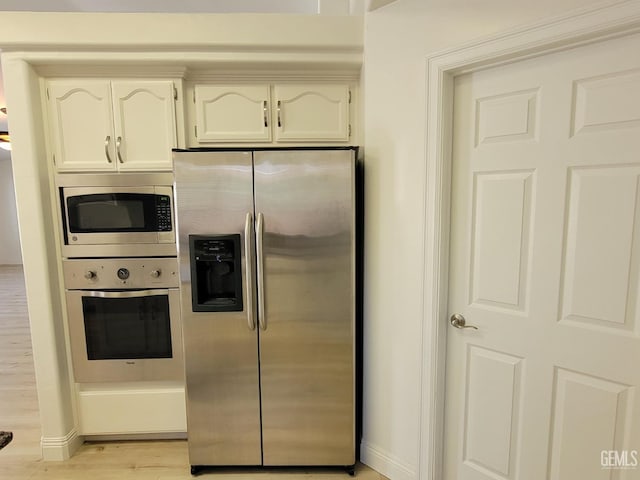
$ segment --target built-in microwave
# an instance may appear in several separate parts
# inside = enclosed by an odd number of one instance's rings
[[[175,255],[175,225],[173,209],[173,190],[170,177],[165,178],[163,174],[115,174],[99,175],[84,174],[72,176],[66,176],[59,179],[60,208],[64,240],[64,256],[69,257],[142,255],[147,256]]]

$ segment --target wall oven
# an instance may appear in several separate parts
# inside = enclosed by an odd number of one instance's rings
[[[153,255],[161,256],[175,255],[175,224],[173,210],[173,191],[171,174],[157,173],[121,173],[117,174],[61,174],[57,177],[60,199],[60,210],[63,239],[63,257],[99,257]]]
[[[178,267],[176,258],[120,258],[116,259],[71,259],[63,261],[71,348],[76,382],[116,382],[159,380],[182,380],[184,375],[180,319]]]

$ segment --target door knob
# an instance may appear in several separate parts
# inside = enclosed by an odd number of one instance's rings
[[[470,328],[478,330],[478,327],[477,327],[473,325],[466,325],[466,320],[463,315],[459,314],[455,314],[451,316],[450,320],[450,324],[454,327],[460,329]]]

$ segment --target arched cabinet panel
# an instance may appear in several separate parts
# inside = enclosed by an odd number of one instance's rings
[[[276,107],[276,121],[277,125],[275,138],[277,142],[324,141],[349,141],[349,89],[347,85],[339,85],[311,84],[309,85],[274,85],[274,96]]]
[[[269,113],[270,105],[270,93],[268,85],[195,85],[196,120],[197,128],[196,135],[199,142],[267,142],[271,141],[270,117]]]

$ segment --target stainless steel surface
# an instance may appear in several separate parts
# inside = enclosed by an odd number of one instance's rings
[[[112,163],[112,159],[111,159],[109,151],[109,147],[111,136],[109,135],[107,135],[105,139],[105,154],[108,161],[108,163]]]
[[[253,290],[254,290],[253,259],[253,244],[252,240],[253,236],[253,217],[251,213],[247,213],[245,221],[244,238],[245,255],[246,261],[245,290],[247,294],[247,300],[246,305],[248,326],[250,330],[255,330],[256,327],[254,299]]]
[[[119,291],[88,291],[84,292],[84,296],[96,297],[103,298],[138,298],[147,296],[160,295],[167,295],[170,291],[167,289],[153,289],[149,290],[141,290]]]
[[[174,152],[174,160],[186,367],[190,464],[196,465],[349,465],[355,463],[355,219],[354,152],[350,150],[276,150],[252,152]],[[246,312],[194,313],[191,306],[191,278],[188,235],[231,234],[240,233],[243,240],[242,271],[247,273],[242,286]],[[246,328],[256,291],[257,287],[258,330]],[[255,212],[255,270],[245,263],[253,261],[249,212]]]
[[[173,188],[168,186],[139,185],[141,186],[94,186],[72,187],[62,187],[62,199],[65,206],[64,210],[67,242],[67,246],[78,245],[116,245],[147,244],[151,245],[164,243],[175,244],[175,212],[171,211],[173,230],[158,232],[128,232],[121,233],[117,232],[99,233],[75,233],[68,231],[69,215],[66,207],[68,198],[73,196],[97,194],[124,193],[133,193],[166,195],[173,199]],[[152,247],[146,246],[143,255],[150,256],[159,254],[152,251]]]
[[[120,136],[118,136],[116,142],[116,147],[117,157],[120,163],[124,163],[123,159],[121,155],[121,147],[122,137]]]
[[[355,463],[354,405],[355,277],[354,152],[349,150],[292,151],[259,151],[254,153],[255,211],[263,214],[264,298],[268,330],[259,332],[262,405],[263,465],[347,465]]]
[[[93,258],[97,257],[104,258],[162,256],[177,256],[177,249],[175,243],[162,243],[160,244],[119,244],[97,245],[62,245],[61,248],[63,258]]]
[[[258,305],[258,322],[261,330],[265,331],[267,327],[265,313],[264,290],[264,275],[263,238],[264,230],[263,213],[257,213],[256,230],[256,261],[257,283]]]
[[[180,318],[180,301],[178,271],[178,263],[176,258],[120,258],[116,259],[75,259],[63,261],[63,273],[66,291],[69,330],[75,381],[80,383],[89,382],[172,380],[184,380],[184,371],[182,337]],[[171,340],[173,352],[171,358],[115,360],[88,360],[86,349],[84,315],[82,301],[82,297],[121,298],[133,298],[167,294],[169,302]],[[124,268],[130,272],[126,281],[118,278],[117,271]],[[163,272],[159,277],[153,277],[150,273],[157,270]]]
[[[112,259],[71,259],[62,261],[65,287],[68,290],[82,289],[89,290],[122,289],[175,288],[179,287],[178,263],[176,258],[117,258]],[[130,274],[128,279],[124,280],[118,278],[117,271],[122,268],[127,268]],[[153,271],[160,271],[162,275],[153,276]],[[92,272],[91,277],[86,274]]]
[[[56,175],[55,180],[56,186],[61,187],[125,187],[148,186],[173,186],[173,174],[168,172],[131,173],[127,172],[125,173],[61,173]]]
[[[450,324],[454,327],[460,329],[470,328],[473,329],[478,330],[478,327],[477,327],[473,325],[466,325],[466,320],[464,316],[456,313],[456,314],[452,315],[450,319]]]
[[[110,360],[88,360],[85,339],[85,328],[83,317],[82,297],[110,293],[127,293],[125,292],[107,292],[76,290],[67,290],[66,295],[70,338],[74,375],[74,380],[79,383],[140,381],[171,380],[184,380],[184,370],[182,344],[182,334],[179,320],[180,316],[180,295],[178,289],[159,290],[168,294],[171,323],[171,340],[173,351],[173,358]],[[150,290],[148,296],[160,294],[155,290]]]
[[[178,241],[184,334],[189,448],[190,464],[195,465],[261,465],[260,405],[257,340],[256,332],[247,328],[247,312],[231,312],[213,313],[192,311],[189,234],[239,234],[243,237],[247,212],[253,212],[252,157],[250,152],[174,152],[174,161],[178,231]],[[246,307],[248,300],[247,284],[243,282],[243,303]],[[247,272],[247,256],[242,252],[242,271]]]

